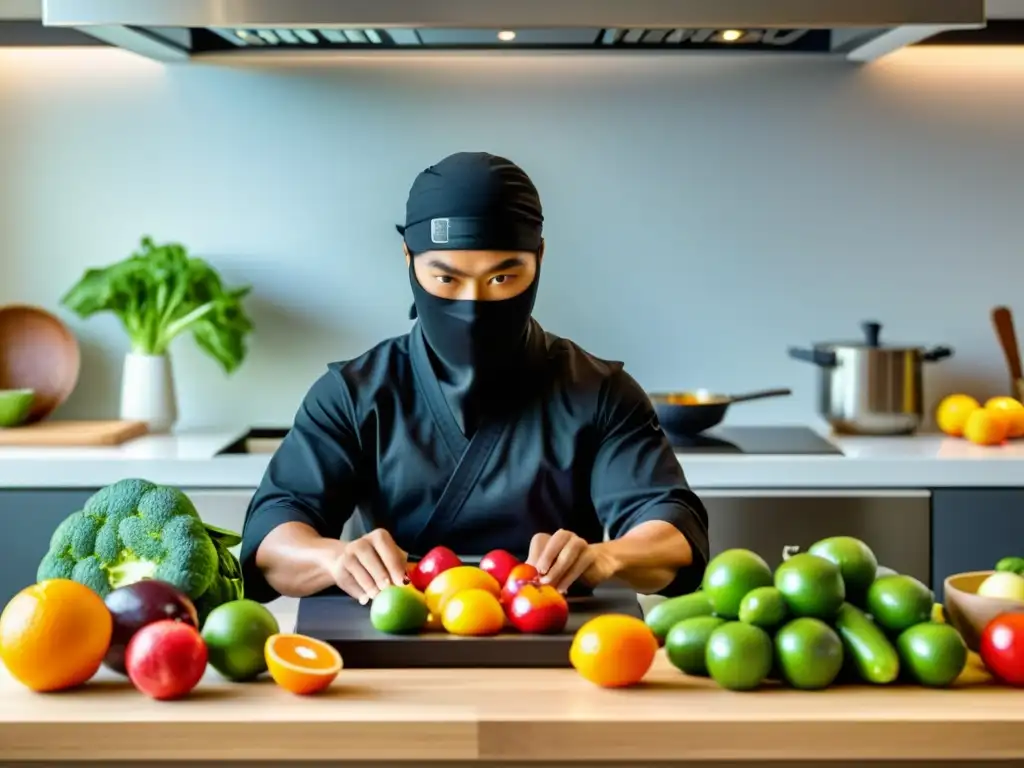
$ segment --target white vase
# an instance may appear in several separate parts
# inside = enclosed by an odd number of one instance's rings
[[[168,433],[177,421],[177,403],[170,355],[151,355],[128,353],[124,360],[121,391],[120,419],[145,422],[151,433]]]

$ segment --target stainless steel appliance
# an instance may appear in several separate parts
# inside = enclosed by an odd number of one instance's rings
[[[830,536],[849,535],[863,540],[875,553],[880,563],[931,585],[931,511],[930,492],[923,490],[856,490],[814,491],[753,489],[744,490],[696,488],[708,511],[711,555],[736,547],[753,550],[766,559],[773,569],[781,563],[785,548],[805,550],[814,542]]]
[[[278,52],[344,55],[463,50],[634,53],[663,52],[816,54],[860,63],[941,34],[986,27],[985,0],[946,0],[931,3],[912,0],[773,0],[766,2],[733,0],[492,0],[173,0],[43,0],[43,24],[52,27],[72,27],[119,47],[159,60],[176,61],[224,55],[265,57]]]
[[[892,435],[909,434],[917,430],[923,418],[923,369],[925,364],[951,357],[954,350],[945,346],[927,348],[915,345],[885,345],[880,341],[881,323],[866,321],[863,325],[864,337],[862,341],[819,342],[812,349],[792,348],[788,352],[792,358],[817,365],[819,372],[818,411],[838,433],[876,435]]]

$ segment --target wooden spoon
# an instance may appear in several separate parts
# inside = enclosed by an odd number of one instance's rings
[[[1001,306],[992,309],[992,320],[1001,346],[1004,352],[1009,369],[1013,391],[1017,398],[1024,401],[1024,375],[1012,314],[1009,308]]]

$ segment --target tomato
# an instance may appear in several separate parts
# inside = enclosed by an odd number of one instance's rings
[[[981,635],[979,653],[986,668],[998,679],[1013,686],[1024,686],[1024,613],[1004,613],[991,620],[986,626]]]
[[[505,616],[497,597],[490,591],[475,588],[461,591],[450,598],[443,607],[442,624],[450,634],[465,636],[480,636],[497,634],[505,627]]]
[[[435,577],[444,571],[462,565],[461,561],[453,551],[445,547],[439,546],[430,550],[415,566],[409,575],[412,584],[423,593]]]
[[[494,577],[501,585],[505,584],[511,571],[520,561],[512,554],[504,550],[494,550],[486,554],[480,563],[480,568]]]
[[[525,563],[514,566],[511,570],[501,590],[501,599],[503,604],[508,605],[521,588],[528,584],[538,584],[540,576],[537,570],[534,566]]]
[[[479,589],[489,592],[497,599],[500,594],[500,588],[498,582],[490,575],[475,566],[458,566],[446,570],[433,579],[424,593],[430,613],[441,615],[447,601],[453,596],[466,590]]]
[[[659,646],[656,636],[643,620],[633,616],[617,614],[605,614],[587,621],[576,633],[570,648],[570,663],[583,678],[601,687],[626,687],[640,682],[652,665]]]
[[[541,585],[525,584],[507,606],[506,611],[510,623],[521,632],[538,634],[545,633],[560,633],[565,627],[568,616],[568,603],[558,590],[549,585]]]

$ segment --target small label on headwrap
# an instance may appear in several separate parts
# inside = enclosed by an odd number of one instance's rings
[[[445,244],[449,242],[449,218],[436,218],[431,220],[431,241],[436,244]]]

